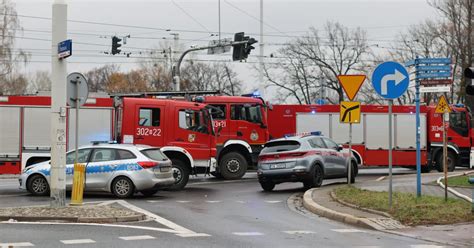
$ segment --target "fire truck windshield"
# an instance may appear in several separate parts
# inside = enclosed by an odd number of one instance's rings
[[[262,110],[261,105],[238,104],[237,104],[235,104],[231,106],[231,119],[234,120],[242,120],[254,123],[262,123]]]
[[[469,131],[468,128],[466,112],[453,112],[449,114],[449,124],[450,128],[460,135],[465,137],[468,136]]]

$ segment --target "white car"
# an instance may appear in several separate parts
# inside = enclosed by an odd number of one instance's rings
[[[155,194],[159,189],[168,187],[174,184],[175,180],[173,176],[171,160],[162,153],[159,148],[145,145],[119,144],[97,144],[93,145],[80,147],[78,151],[78,163],[86,164],[85,191],[101,191],[112,192],[116,197],[123,198],[132,196],[135,192],[139,192],[147,196]],[[49,195],[50,186],[50,161],[46,161],[26,168],[19,178],[20,188],[28,191],[34,195]],[[71,151],[67,153],[66,162],[66,190],[71,190],[73,182],[73,170],[75,158],[75,152]]]

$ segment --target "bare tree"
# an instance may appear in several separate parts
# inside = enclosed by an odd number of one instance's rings
[[[324,29],[324,37],[320,34],[318,30],[312,27],[307,35],[290,42],[279,50],[277,57],[280,60],[272,66],[265,65],[264,74],[270,87],[277,87],[282,92],[287,92],[282,97],[284,98],[293,97],[300,103],[311,103],[314,97],[318,95],[317,91],[322,87],[329,90],[329,95],[325,98],[330,102],[335,103],[343,100],[344,96],[343,91],[337,79],[337,75],[342,75],[364,71],[368,65],[364,61],[364,56],[370,55],[370,50],[367,43],[366,32],[359,28],[351,30],[336,22],[327,22]]]
[[[111,82],[111,75],[119,71],[120,67],[119,66],[114,64],[109,64],[111,65],[106,65],[96,68],[94,68],[85,73],[85,75],[88,80],[89,90],[92,92],[102,92],[106,91],[107,87]]]
[[[231,95],[237,95],[241,93],[242,87],[242,82],[237,78],[237,74],[232,70],[228,64],[222,63],[207,64],[191,60],[188,64],[187,62],[182,70],[182,81],[181,83],[182,89],[191,90],[217,90],[224,94]]]
[[[0,24],[0,95],[5,94],[20,94],[25,93],[27,87],[23,83],[15,84],[18,80],[26,82],[25,77],[16,74],[15,69],[19,62],[23,62],[26,64],[29,57],[27,53],[22,50],[14,50],[15,38],[16,31],[21,29],[14,3],[9,0],[1,0],[0,5],[0,13],[2,18]]]
[[[51,80],[50,76],[51,76],[49,71],[37,71],[31,76],[30,76],[28,84],[28,92],[32,93],[36,93],[40,91],[51,91]]]

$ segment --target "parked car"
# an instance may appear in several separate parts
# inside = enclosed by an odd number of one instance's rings
[[[322,136],[320,132],[313,132],[311,133],[289,136],[283,138],[272,140],[266,143],[258,158],[258,166],[257,175],[262,188],[266,191],[272,191],[276,184],[287,182],[302,182],[305,188],[320,187],[324,179],[341,178],[348,178],[347,174],[348,166],[352,166],[351,176],[350,180],[354,183],[358,170],[356,161],[354,157],[349,158],[348,150],[343,151],[342,147],[329,138]]]
[[[159,189],[173,185],[175,181],[173,176],[171,160],[166,157],[158,148],[145,145],[119,144],[96,144],[92,145],[80,147],[78,151],[78,163],[86,164],[85,191],[104,191],[113,193],[117,198],[124,198],[132,196],[135,192],[139,192],[146,196],[155,194]],[[26,168],[21,175],[19,180],[21,189],[25,189],[34,195],[48,195],[50,188],[50,175],[51,165],[49,160]],[[69,151],[66,157],[66,190],[71,190],[73,182],[73,170],[75,158],[75,151]]]

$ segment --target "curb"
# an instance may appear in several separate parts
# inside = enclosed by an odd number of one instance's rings
[[[391,215],[385,212],[380,211],[366,208],[355,205],[344,201],[336,197],[334,191],[331,191],[330,194],[331,198],[341,204],[346,206],[364,211],[365,211],[369,213],[376,214],[387,217],[388,218],[393,218]]]
[[[352,215],[338,212],[327,208],[320,205],[313,201],[312,197],[313,193],[316,189],[310,189],[305,192],[303,198],[303,206],[307,209],[316,214],[330,219],[339,221],[344,223],[358,226],[369,229],[378,230],[385,230],[381,226],[374,224],[376,223],[371,223],[368,219],[356,217]]]
[[[472,201],[474,200],[465,195],[460,193],[451,187],[448,186],[448,191],[456,196],[469,202],[470,203],[474,202]],[[448,175],[448,178],[451,177],[467,175],[474,173],[474,171],[468,171],[470,172],[465,172],[460,174]],[[436,182],[440,187],[444,189],[445,187],[445,185],[441,182],[444,178],[444,176],[440,177],[439,177]]]
[[[5,179],[18,179],[20,176],[20,174],[0,174],[0,180]]]
[[[129,222],[140,221],[146,219],[146,215],[140,214],[142,215],[137,215],[122,217],[107,217],[103,218],[99,217],[65,217],[43,216],[0,216],[0,221],[9,221],[13,220],[14,222],[18,221],[23,222],[27,222],[50,221],[70,222],[79,223],[106,223]]]

